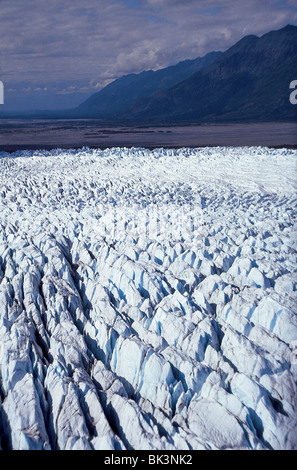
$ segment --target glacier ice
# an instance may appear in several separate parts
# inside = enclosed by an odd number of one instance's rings
[[[297,280],[296,257],[296,150],[254,147],[218,148],[160,149],[128,148],[20,151],[0,154],[0,443],[2,449],[162,450],[237,449],[297,449],[297,319],[296,300]]]

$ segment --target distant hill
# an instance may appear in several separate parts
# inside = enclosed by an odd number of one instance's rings
[[[79,106],[74,112],[80,117],[87,117],[108,118],[123,114],[136,100],[152,97],[156,92],[169,89],[178,83],[184,80],[208,65],[215,59],[221,55],[221,52],[211,52],[204,57],[191,60],[186,60],[172,66],[155,71],[147,71],[137,74],[130,74],[114,81],[101,90],[90,97]]]
[[[259,38],[253,35],[245,37],[219,56],[210,64],[190,77],[168,90],[159,91],[152,97],[135,102],[126,113],[125,119],[133,122],[174,124],[189,123],[253,122],[266,121],[297,121],[297,106],[293,106],[289,101],[289,85],[292,80],[297,78],[297,27],[289,25],[279,30],[270,32]]]
[[[26,117],[53,118],[95,118],[103,125],[173,125],[219,123],[262,122],[297,122],[297,106],[292,105],[289,100],[290,92],[289,86],[292,80],[297,80],[297,26],[288,25],[282,29],[267,33],[260,37],[253,35],[246,36],[224,52],[212,52],[201,58],[183,61],[175,65],[155,71],[150,70],[137,74],[130,74],[116,80],[90,97],[75,109],[52,111],[40,111]],[[22,113],[19,117],[25,117]],[[5,116],[0,114],[0,118]]]

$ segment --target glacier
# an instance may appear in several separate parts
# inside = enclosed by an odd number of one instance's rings
[[[136,148],[28,150],[0,154],[0,449],[25,450],[277,450],[297,450],[297,359],[296,174],[297,150],[250,147],[207,147],[203,148],[157,149]]]

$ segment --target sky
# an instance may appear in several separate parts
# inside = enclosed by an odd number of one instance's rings
[[[201,57],[211,51],[223,51],[248,34],[261,35],[289,24],[297,25],[297,0],[81,0],[0,0],[0,79],[4,85],[4,105],[0,105],[0,111],[67,108],[77,105],[112,81],[124,75],[151,69],[155,70],[175,64],[182,60]]]

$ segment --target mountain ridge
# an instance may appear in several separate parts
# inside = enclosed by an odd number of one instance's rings
[[[75,112],[81,116],[94,117],[103,117],[117,115],[125,112],[136,100],[141,99],[148,98],[158,91],[168,89],[185,79],[206,66],[222,53],[219,51],[212,51],[203,57],[199,57],[193,60],[187,59],[173,65],[154,71],[150,70],[141,72],[137,74],[129,74],[115,80],[98,92],[94,94],[76,108]]]
[[[119,126],[123,125],[144,126],[233,123],[258,122],[297,122],[297,107],[290,104],[290,82],[297,78],[297,25],[288,25],[280,29],[268,32],[259,37],[252,34],[243,37],[224,52],[214,51],[196,59],[188,59],[156,71],[150,70],[127,75],[115,80],[98,92],[92,95],[75,108],[56,111],[39,111],[26,116],[22,113],[16,116],[0,114],[2,118],[8,117],[56,119],[96,119],[100,125]]]
[[[243,38],[222,54],[210,64],[187,79],[168,90],[157,93],[149,100],[143,100],[136,103],[128,110],[129,117],[138,121],[164,121],[169,123],[194,122],[200,123],[211,122],[238,122],[260,120],[277,121],[296,120],[297,116],[296,109],[289,103],[289,83],[297,73],[297,26],[288,25],[280,30],[267,33],[260,37],[252,35]]]

